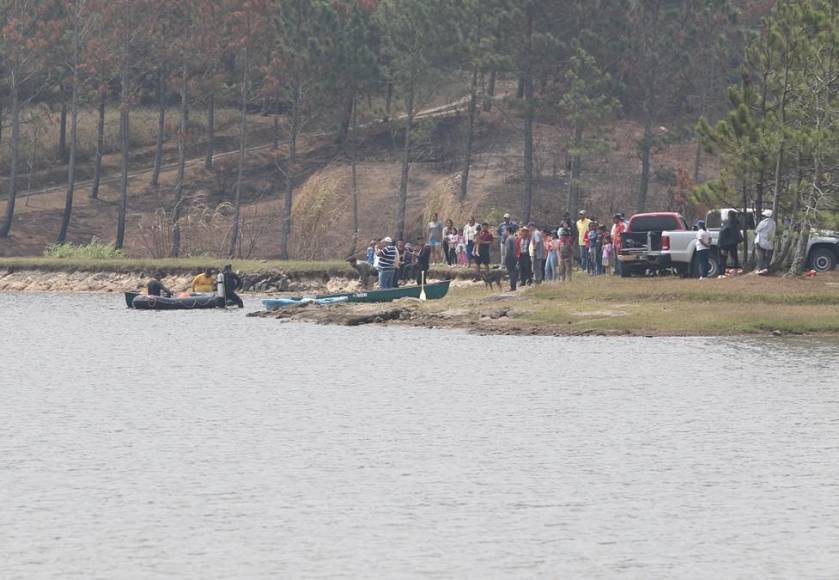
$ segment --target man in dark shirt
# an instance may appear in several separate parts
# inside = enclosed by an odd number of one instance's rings
[[[232,266],[229,264],[224,266],[222,272],[224,279],[225,300],[236,304],[239,308],[243,308],[243,300],[236,294],[236,290],[242,286],[242,279],[232,270]]]
[[[430,267],[430,261],[432,249],[422,238],[418,242],[419,250],[416,255],[416,280],[418,285],[428,282],[427,278]]]
[[[151,277],[147,283],[147,294],[150,296],[160,296],[171,297],[172,293],[160,280],[163,276],[159,271],[155,276]]]

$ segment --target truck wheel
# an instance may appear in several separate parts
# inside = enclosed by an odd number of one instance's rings
[[[811,252],[809,262],[812,268],[813,269],[820,273],[832,271],[836,265],[836,255],[830,250],[826,248],[816,248]]]
[[[624,264],[621,267],[620,273],[621,277],[626,278],[631,277],[633,272],[633,269]]]
[[[709,278],[717,278],[720,274],[720,261],[718,256],[712,253],[709,257]]]
[[[719,275],[720,267],[719,259],[716,255],[712,254],[709,257],[709,267],[708,278],[715,278]],[[695,253],[691,265],[690,272],[690,276],[697,278],[701,275],[699,258]]]

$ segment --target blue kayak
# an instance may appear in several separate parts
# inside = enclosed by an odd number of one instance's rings
[[[348,297],[343,297],[321,298],[285,298],[263,299],[262,302],[267,311],[273,311],[284,307],[293,306],[299,306],[305,304],[327,305],[345,302],[349,301]]]

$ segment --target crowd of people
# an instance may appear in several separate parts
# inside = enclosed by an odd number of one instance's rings
[[[615,214],[611,226],[590,218],[583,209],[575,222],[567,212],[558,227],[539,226],[534,221],[522,226],[515,222],[510,214],[505,214],[501,223],[493,229],[488,222],[479,223],[474,217],[470,217],[466,224],[458,228],[451,219],[443,223],[435,212],[426,228],[426,235],[414,244],[388,237],[370,242],[366,256],[367,272],[376,272],[380,289],[392,288],[409,281],[421,284],[426,278],[431,264],[446,264],[451,267],[474,267],[477,277],[491,268],[493,247],[497,244],[500,266],[508,274],[511,289],[515,290],[518,286],[571,280],[576,262],[582,270],[590,275],[618,273],[617,253],[620,248],[620,236],[627,226],[623,214]],[[365,276],[359,268],[355,258],[350,258],[363,280]]]

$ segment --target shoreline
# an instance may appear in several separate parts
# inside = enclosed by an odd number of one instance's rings
[[[261,310],[248,316],[307,323],[353,326],[380,324],[440,329],[456,329],[479,335],[556,336],[708,337],[713,336],[839,336],[839,274],[833,273],[810,279],[744,275],[721,280],[700,280],[670,277],[622,279],[618,277],[578,275],[568,284],[547,284],[511,292],[488,289],[467,269],[432,268],[431,279],[453,279],[452,288],[445,300],[422,302],[410,298],[391,303],[292,307],[269,313]],[[0,259],[0,292],[119,293],[138,289],[152,273],[162,270],[164,283],[177,292],[189,286],[194,275],[207,265],[217,268],[227,261],[215,259],[149,260],[73,260],[38,258]],[[283,262],[279,261],[232,261],[244,279],[244,296],[280,296],[290,293],[321,293],[360,290],[360,285],[348,264],[340,262]]]

